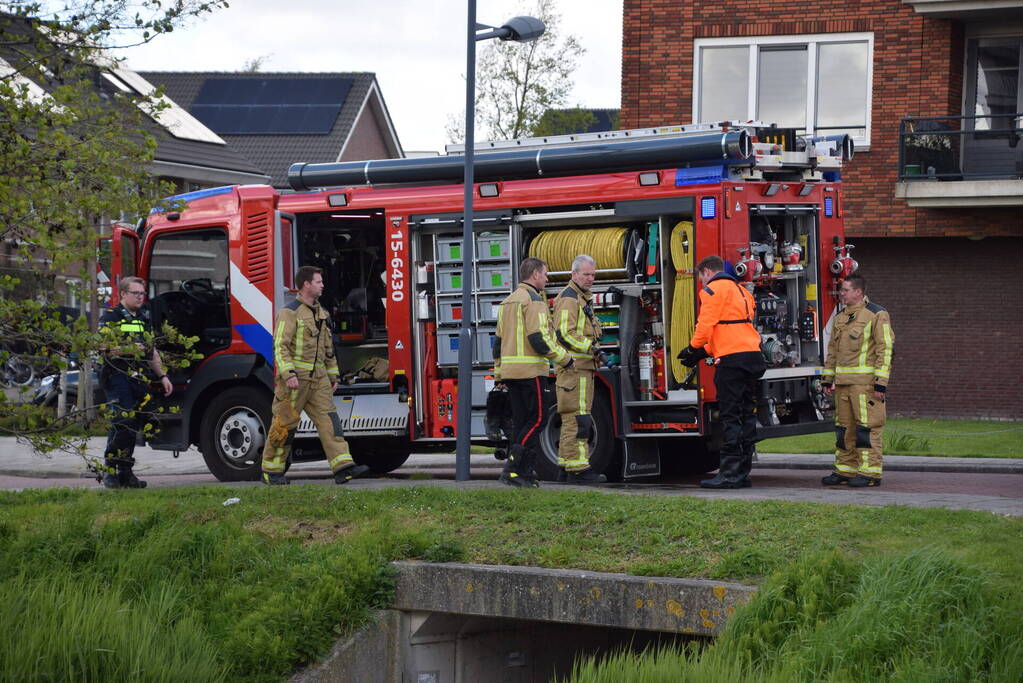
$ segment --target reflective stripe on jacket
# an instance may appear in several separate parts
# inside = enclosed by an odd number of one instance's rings
[[[591,292],[580,288],[575,282],[570,282],[554,300],[553,309],[553,318],[557,339],[575,360],[576,367],[581,370],[597,370],[596,364],[593,357],[597,342],[602,338],[602,330],[600,321],[593,312]]]
[[[887,386],[891,372],[894,337],[888,312],[881,306],[866,299],[861,303],[849,307],[836,314],[822,377],[823,381],[843,385],[851,384]]]
[[[101,379],[109,377],[111,372],[115,371],[135,377],[141,378],[145,377],[149,369],[149,360],[154,356],[150,344],[154,341],[146,336],[152,332],[146,309],[139,309],[135,315],[129,312],[122,304],[104,312],[99,321],[99,332],[104,338],[104,343],[109,350],[103,357],[104,368],[100,372]],[[136,357],[135,351],[123,351],[124,347],[136,343],[146,346],[146,352]],[[122,349],[119,353],[114,349]]]
[[[736,353],[760,351],[761,338],[754,326],[755,301],[751,293],[730,276],[722,272],[717,274],[699,293],[700,307],[696,327],[690,345],[695,348],[706,347],[708,354],[714,357],[722,357]]]
[[[496,374],[500,379],[528,379],[549,374],[549,360],[559,365],[565,365],[570,359],[568,352],[558,341],[552,329],[547,303],[544,294],[527,283],[521,283],[499,306],[497,332],[493,342]]]
[[[274,354],[276,374],[285,379],[292,373],[300,379],[311,379],[325,372],[333,381],[337,379],[339,373],[334,351],[329,314],[318,304],[312,308],[297,298],[281,308],[277,315],[274,330]]]

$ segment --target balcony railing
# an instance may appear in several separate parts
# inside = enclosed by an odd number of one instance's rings
[[[899,167],[899,181],[943,180],[950,181],[1007,179],[1023,178],[1023,113],[980,116],[905,117],[900,124]]]

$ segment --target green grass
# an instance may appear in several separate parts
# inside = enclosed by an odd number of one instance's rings
[[[325,654],[334,640],[358,627],[372,608],[389,604],[394,584],[387,562],[405,558],[582,569],[648,575],[705,577],[752,582],[800,570],[804,550],[850,565],[864,596],[882,586],[855,567],[927,549],[950,566],[971,568],[999,601],[976,603],[992,611],[987,620],[975,623],[978,634],[995,639],[1001,611],[1023,613],[1023,521],[979,512],[712,500],[557,490],[452,490],[411,486],[377,492],[311,486],[233,489],[208,487],[118,492],[57,489],[0,494],[0,622],[8,628],[0,644],[0,680],[278,680]],[[242,498],[240,505],[221,505],[232,494]],[[771,644],[777,653],[792,639],[787,637]],[[776,622],[788,629],[789,617],[780,612]],[[837,674],[833,680],[867,680]],[[813,624],[825,617],[812,612]]]
[[[669,683],[692,681],[808,682],[827,681],[955,681],[981,680],[1013,683],[1023,678],[1023,611],[1002,605],[1004,596],[987,582],[990,575],[941,550],[922,548],[908,552],[854,561],[838,553],[809,554],[769,579],[748,606],[737,611],[718,640],[706,648],[666,648],[646,653],[620,652],[602,660],[588,658],[577,662],[570,680],[576,683]]]
[[[992,421],[894,418],[888,420],[884,433],[886,455],[921,455],[943,457],[984,457],[1023,458],[1023,422],[998,422]],[[833,453],[835,448],[835,436],[832,432],[763,440],[758,445],[758,449],[765,453]]]

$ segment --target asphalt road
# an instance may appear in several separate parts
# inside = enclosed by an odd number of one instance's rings
[[[896,471],[885,474],[883,487],[855,492],[868,495],[875,491],[941,494],[966,494],[1023,499],[1023,475],[994,473],[924,472]],[[826,473],[802,469],[771,469],[753,472],[754,486],[759,489],[807,489],[840,490],[823,488],[819,480]],[[0,475],[0,489],[15,490],[61,487],[84,488],[101,488],[95,479],[80,477],[39,477]],[[455,469],[407,467],[393,473],[356,482],[354,486],[360,488],[373,482],[398,486],[401,482],[418,483],[425,474],[435,481],[454,483]],[[659,492],[675,488],[698,488],[699,480],[709,475],[661,477],[653,481],[638,481],[594,487],[615,490]],[[161,474],[143,476],[151,488],[163,488],[189,485],[248,486],[255,482],[231,483],[220,482],[210,474]],[[292,472],[288,477],[296,484],[333,484],[328,470],[318,471]],[[473,481],[495,483],[500,469],[476,467],[472,475]],[[548,487],[562,487],[549,482]]]
[[[718,492],[699,488],[700,475],[638,480],[595,487],[608,492],[629,495],[672,495],[749,500],[777,500],[876,506],[895,505],[981,510],[1023,517],[1023,459],[949,458],[914,456],[886,456],[883,486],[864,489],[822,486],[819,479],[831,470],[833,455],[760,454],[752,472],[753,488]],[[0,438],[0,489],[17,490],[62,487],[102,489],[95,479],[82,476],[86,468],[81,457],[65,454],[42,456],[32,453],[14,438]],[[503,464],[488,454],[474,454],[471,458],[471,481],[455,482],[454,454],[413,454],[405,466],[388,475],[355,480],[345,486],[352,489],[377,489],[396,486],[424,485],[466,489],[498,487],[497,477]],[[138,446],[136,473],[153,488],[205,485],[225,488],[225,498],[243,494],[227,492],[262,485],[257,482],[223,483],[211,476],[199,452],[192,449],[175,458],[168,452]],[[288,476],[297,485],[334,485],[324,461],[294,464]],[[86,449],[91,457],[102,457],[104,438],[89,439]],[[566,485],[544,484],[552,490]]]

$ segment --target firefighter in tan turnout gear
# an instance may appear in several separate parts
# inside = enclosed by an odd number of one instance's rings
[[[284,472],[293,439],[303,409],[314,423],[336,483],[341,484],[366,473],[370,468],[353,462],[332,397],[338,383],[339,372],[334,350],[329,315],[317,302],[324,288],[321,268],[303,266],[295,274],[295,285],[298,290],[296,299],[284,306],[278,313],[274,328],[275,393],[272,409],[272,419],[262,457],[262,481],[270,485],[289,484]]]
[[[539,436],[546,422],[545,396],[551,363],[571,370],[575,361],[557,340],[552,327],[544,288],[547,282],[547,266],[543,260],[530,256],[520,263],[519,274],[520,285],[499,305],[497,331],[493,343],[496,378],[505,383],[508,388],[514,426],[508,451],[508,460],[498,480],[510,486],[538,487],[534,466],[539,453]]]
[[[851,275],[842,281],[839,296],[845,308],[836,314],[823,374],[824,392],[834,396],[836,423],[836,459],[834,472],[821,480],[824,485],[848,485],[854,487],[879,486],[882,478],[882,432],[886,417],[885,394],[891,371],[894,337],[888,312],[882,307],[868,300],[865,294],[865,281],[861,276]]]
[[[592,257],[583,254],[577,256],[572,265],[571,281],[553,301],[553,318],[557,339],[574,360],[574,368],[559,368],[556,372],[556,390],[558,411],[561,417],[561,425],[558,464],[566,473],[565,479],[568,483],[589,484],[603,483],[607,478],[590,469],[588,440],[595,431],[591,413],[594,391],[594,374],[604,357],[596,344],[602,337],[601,323],[593,311],[591,288],[596,274],[596,262]]]

